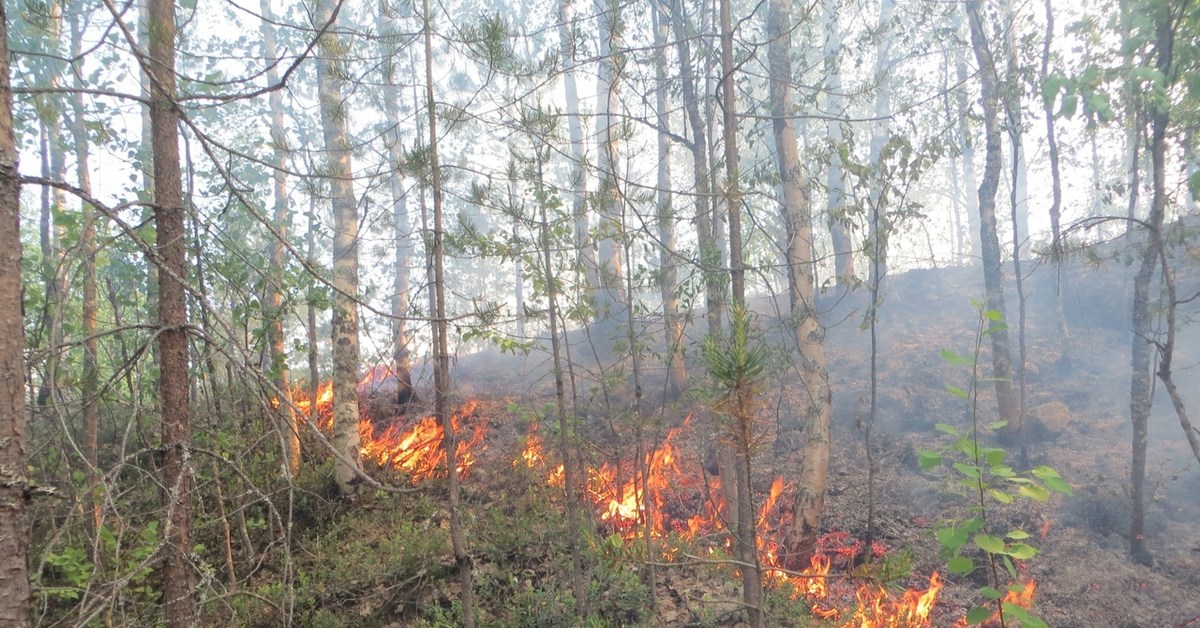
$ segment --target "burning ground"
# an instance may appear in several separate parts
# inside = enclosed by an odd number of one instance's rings
[[[933,425],[963,421],[963,402],[944,391],[947,383],[962,385],[969,374],[937,357],[941,347],[964,351],[973,339],[974,313],[963,295],[978,292],[974,269],[913,273],[895,278],[881,326],[879,410],[870,457],[877,470],[875,489],[876,543],[864,550],[868,507],[867,458],[863,435],[868,357],[859,324],[863,303],[854,295],[826,304],[835,413],[833,463],[821,551],[802,573],[776,569],[774,545],[788,522],[789,480],[799,469],[797,432],[789,426],[793,394],[779,385],[764,412],[772,439],[756,456],[755,483],[761,537],[759,551],[772,592],[767,602],[775,624],[808,625],[805,606],[831,626],[954,625],[976,603],[984,577],[947,577],[933,534],[945,521],[969,516],[969,501],[954,494],[944,474],[919,470],[916,453],[943,438]],[[1128,527],[1128,341],[1121,322],[1121,274],[1078,268],[1074,291],[1067,294],[1072,368],[1062,368],[1046,271],[1031,279],[1028,394],[1030,465],[1053,465],[1074,487],[1074,496],[992,509],[988,516],[997,529],[1029,531],[1042,554],[1016,566],[1035,613],[1053,626],[1186,626],[1200,616],[1200,476],[1165,400],[1156,398],[1147,538],[1157,561],[1148,568],[1129,561],[1123,537]],[[643,428],[641,466],[632,421],[603,412],[599,402],[587,411],[587,533],[598,612],[614,624],[695,625],[728,623],[738,610],[735,574],[725,560],[724,506],[714,477],[704,470],[705,426],[714,419],[703,404],[688,397],[654,400]],[[462,444],[465,499],[483,595],[499,596],[521,611],[491,610],[495,625],[556,625],[551,618],[572,616],[557,591],[566,591],[566,554],[560,525],[562,473],[552,424],[547,424],[545,366],[492,355],[461,359],[456,378],[477,401],[462,406],[455,420]],[[399,417],[384,404],[367,404],[361,428],[365,457],[376,472],[416,486],[427,501],[404,507],[403,526],[444,530],[445,516],[435,504],[444,460],[439,427],[418,411]],[[360,614],[406,624],[429,618],[430,608],[450,609],[456,584],[432,577],[437,568],[448,568],[449,553],[427,548],[422,575],[401,585],[380,585],[389,595],[355,592]],[[403,537],[371,514],[382,502],[366,502],[338,516],[357,517],[365,538]],[[881,564],[903,567],[888,588],[865,578],[853,559],[870,553]],[[652,562],[655,567],[654,612],[636,589]],[[364,377],[361,394],[378,399],[379,372]],[[1199,358],[1195,334],[1180,339],[1191,365]],[[320,547],[337,552],[340,531]],[[330,605],[349,604],[344,595],[328,597]],[[410,541],[397,552],[421,555]],[[992,403],[985,389],[981,408]]]

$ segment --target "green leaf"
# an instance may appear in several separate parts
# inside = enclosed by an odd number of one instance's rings
[[[981,624],[989,618],[991,614],[990,608],[979,606],[973,608],[967,613],[966,618],[968,625],[977,625]]]
[[[1016,477],[1016,473],[1009,465],[999,465],[990,469],[990,473],[994,476],[1005,479],[1008,479]]]
[[[971,466],[961,463],[955,462],[957,463],[953,463],[953,467],[966,477],[973,479],[979,479],[982,475],[980,470],[976,467]]]
[[[1011,504],[1014,498],[1009,494],[998,489],[990,489],[989,492],[995,500],[1003,504]]]
[[[994,554],[1005,553],[1005,544],[1003,540],[997,537],[983,533],[975,534],[974,540],[975,544],[983,551]]]
[[[1005,427],[1010,423],[1006,420],[999,420],[986,425],[986,429],[994,431]]]
[[[942,464],[942,458],[937,452],[926,450],[918,451],[918,462],[921,469],[927,471],[934,469]]]
[[[993,587],[986,586],[979,589],[980,595],[986,599],[993,601],[997,600],[1003,597],[1005,593]]]
[[[943,348],[940,352],[941,358],[948,363],[954,365],[964,365],[969,366],[974,364],[974,359],[970,356],[965,356]]]
[[[1077,111],[1078,97],[1076,94],[1068,94],[1063,97],[1061,106],[1057,115],[1060,117],[1069,119],[1073,117]]]
[[[1013,530],[1006,534],[1006,538],[1017,540],[1022,540],[1027,539],[1031,536],[1023,530]]]
[[[956,550],[965,545],[968,539],[968,533],[956,527],[949,527],[936,530],[935,535],[941,545],[951,550]]]
[[[983,528],[985,524],[985,520],[979,517],[974,517],[962,523],[959,527],[968,533],[973,533]]]
[[[1044,479],[1044,484],[1047,489],[1068,495],[1069,496],[1073,494],[1073,490],[1072,486],[1063,480],[1056,478],[1050,478],[1045,480]]]
[[[1005,452],[1003,449],[993,448],[980,449],[987,463],[990,467],[995,467],[999,465],[1003,462],[1005,456]]]
[[[1040,553],[1038,549],[1023,543],[1014,543],[1008,547],[1006,553],[1015,559],[1020,560],[1028,560]]]
[[[1041,486],[1034,484],[1020,486],[1019,490],[1020,494],[1039,502],[1046,502],[1049,498],[1049,492]]]
[[[1059,473],[1049,466],[1041,465],[1031,470],[1031,473],[1038,478],[1044,480],[1051,478],[1061,478]]]
[[[951,425],[944,423],[938,423],[934,426],[937,430],[948,434],[952,436],[959,436],[959,432],[957,428]]]
[[[1000,310],[992,309],[988,309],[983,312],[983,315],[986,319],[994,322],[1003,320],[1004,316]]]
[[[975,567],[971,558],[960,556],[956,556],[947,561],[947,568],[950,573],[958,575],[966,575],[974,571]]]
[[[945,385],[946,390],[955,396],[966,400],[969,396],[967,392],[961,388],[950,384]]]
[[[1002,563],[1010,577],[1015,580],[1017,578],[1017,574],[1015,566],[1009,556],[1005,555],[1001,555]]]

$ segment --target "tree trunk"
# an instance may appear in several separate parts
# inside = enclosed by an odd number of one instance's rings
[[[1061,183],[1059,153],[1053,109],[1057,93],[1050,98],[1043,98],[1043,112],[1045,120],[1052,187],[1052,201],[1048,212],[1051,224],[1052,237],[1051,244],[1051,258],[1056,261],[1055,288],[1056,319],[1058,328],[1060,352],[1058,366],[1061,374],[1068,372],[1071,367],[1070,337],[1064,310],[1062,265],[1064,258],[1061,223],[1062,188]],[[1050,52],[1055,29],[1054,14],[1051,0],[1045,0],[1046,32],[1044,39],[1041,71],[1043,84],[1050,78]]]
[[[559,39],[560,69],[563,75],[566,103],[566,114],[570,144],[571,174],[569,185],[569,195],[571,199],[571,209],[575,225],[575,244],[580,256],[587,287],[587,294],[594,294],[600,287],[600,281],[587,207],[585,200],[588,186],[588,171],[585,165],[585,141],[579,109],[579,98],[574,66],[576,62],[576,42],[571,4],[572,0],[560,0]]]
[[[881,0],[877,27],[879,42],[876,53],[874,76],[877,82],[873,126],[869,156],[871,178],[868,188],[869,233],[868,238],[870,245],[869,256],[872,260],[869,284],[881,287],[888,270],[887,247],[892,227],[888,217],[886,188],[889,184],[883,172],[882,153],[890,138],[891,95],[892,91],[891,83],[893,30],[892,25],[895,7],[894,0]]]
[[[351,150],[346,124],[349,108],[343,93],[343,70],[339,67],[343,46],[332,33],[336,30],[336,22],[322,38],[320,55],[317,60],[318,89],[325,150],[327,155],[331,202],[334,221],[333,248],[333,315],[332,320],[334,449],[336,457],[334,478],[341,491],[349,495],[359,472],[360,459],[359,412],[356,386],[359,368],[359,325],[357,304],[359,277],[358,252],[358,212],[353,188]],[[334,0],[320,0],[315,21],[318,26],[336,21]]]
[[[774,144],[783,195],[781,209],[786,231],[786,262],[789,279],[789,293],[794,336],[799,354],[801,389],[809,392],[809,398],[805,404],[804,428],[805,440],[803,460],[794,507],[796,518],[793,528],[787,533],[785,566],[795,569],[806,569],[820,530],[828,476],[830,437],[831,401],[823,342],[824,330],[817,317],[814,280],[815,259],[812,244],[811,205],[800,161],[793,120],[791,86],[793,82],[790,56],[792,25],[787,0],[770,0],[768,22],[770,93]]]
[[[20,237],[19,185],[18,156],[13,129],[6,8],[0,3],[0,295],[5,295],[0,301],[0,556],[6,556],[0,572],[0,624],[17,627],[30,625],[30,608],[31,590],[27,564],[30,538],[26,468],[26,431],[24,335],[21,266],[22,243]]]
[[[997,72],[980,13],[980,0],[969,0],[966,4],[973,48],[980,70],[986,139],[985,167],[978,194],[980,218],[980,232],[987,307],[1000,313],[1003,321],[1006,312],[1000,250],[995,209],[1002,161]],[[989,335],[992,341],[993,376],[997,398],[999,419],[1008,423],[1002,432],[1012,438],[1021,433],[1020,417],[1012,379],[1012,370],[1007,329],[1000,328]]]
[[[622,310],[626,297],[623,293],[623,262],[615,237],[621,228],[622,205],[626,202],[619,183],[617,150],[622,135],[619,122],[619,89],[624,67],[623,57],[619,57],[620,34],[623,29],[621,7],[615,0],[595,0],[595,7],[601,31],[598,40],[599,69],[597,77],[596,118],[598,186],[595,196],[597,213],[599,217],[597,255],[599,285],[592,298],[595,319],[620,321],[623,316]]]
[[[265,318],[268,322],[268,335],[271,355],[270,374],[281,395],[289,395],[289,380],[283,324],[284,242],[287,238],[289,222],[289,210],[286,174],[288,143],[284,121],[282,90],[276,89],[269,93],[271,125],[274,209],[272,222],[276,232],[271,243]],[[301,447],[298,417],[288,409],[287,404],[281,403],[277,412],[281,428],[286,468],[290,476],[294,478],[299,474],[301,461]],[[280,83],[278,65],[274,63],[277,57],[275,29],[272,16],[271,0],[261,0],[263,20],[261,26],[268,84],[274,86]]]
[[[453,427],[451,408],[445,274],[444,268],[443,195],[438,149],[437,111],[433,83],[432,15],[429,0],[423,0],[423,22],[426,110],[428,127],[429,167],[433,206],[432,256],[434,275],[435,300],[432,314],[435,360],[434,380],[435,396],[435,411],[443,429],[443,448],[446,453],[449,527],[452,548],[459,571],[461,587],[460,599],[463,615],[463,625],[467,628],[475,627],[472,560],[468,553],[463,535],[460,508],[457,439]]]
[[[180,167],[175,65],[175,4],[170,0],[149,0],[149,64],[146,68],[152,84],[150,110],[155,181],[154,198],[159,295],[158,302],[160,332],[158,337],[162,428],[164,502],[166,506],[164,540],[165,563],[162,571],[165,624],[170,627],[192,626],[198,619],[194,590],[194,570],[188,557],[192,550],[191,536],[190,409],[189,353],[184,279],[186,275],[186,238]]]
[[[391,302],[393,370],[397,380],[397,403],[404,405],[416,399],[411,373],[412,368],[407,320],[409,305],[409,267],[412,254],[412,238],[406,192],[403,176],[397,169],[389,175],[389,186],[393,208],[393,231],[395,239],[395,256],[393,264],[393,293]],[[394,49],[390,44],[397,31],[394,22],[394,15],[389,14],[388,3],[381,1],[377,21],[378,31],[383,34],[384,60],[382,65],[384,76],[384,110],[389,131],[385,134],[391,162],[396,169],[404,158],[400,132],[399,90],[395,81],[396,66]]]
[[[97,331],[96,222],[98,215],[90,204],[83,202],[81,208],[83,227],[81,235],[81,246],[83,254],[82,319],[82,331],[84,338],[84,352],[82,364],[83,430],[83,449],[86,465],[85,475],[88,486],[88,496],[84,506],[89,509],[92,539],[100,525],[101,514],[98,463],[99,378],[97,368]],[[77,10],[70,13],[71,42],[71,58],[76,60],[73,64],[73,85],[76,89],[71,98],[73,120],[71,126],[77,166],[78,185],[84,193],[91,196],[90,165],[90,148],[84,121],[84,98],[81,90],[83,86],[82,38],[83,34]]]
[[[679,313],[678,283],[675,259],[676,253],[675,219],[671,186],[669,125],[670,119],[667,103],[667,53],[670,12],[669,0],[656,0],[654,5],[655,59],[655,101],[657,121],[659,128],[657,136],[658,161],[656,190],[658,233],[660,244],[660,267],[662,275],[659,283],[663,304],[665,324],[665,343],[668,348],[668,392],[673,396],[678,394],[685,386],[686,372],[683,351],[683,323]]]
[[[962,155],[962,180],[968,226],[968,237],[970,248],[967,255],[973,260],[980,259],[982,253],[980,215],[979,213],[975,167],[975,152],[974,141],[969,124],[970,108],[967,92],[968,72],[965,51],[960,47],[955,47],[955,75],[959,86],[955,91],[957,105],[958,133]],[[962,14],[956,9],[953,13],[953,27],[956,34],[960,31]]]
[[[715,334],[721,331],[722,283],[717,275],[720,267],[720,251],[715,240],[713,220],[715,201],[709,181],[709,169],[707,132],[700,113],[700,104],[692,63],[689,39],[684,19],[682,0],[672,0],[671,21],[679,58],[681,86],[685,110],[691,135],[690,148],[692,157],[695,206],[693,218],[697,234],[698,257],[699,267],[705,278],[705,295],[708,325],[708,333]]]
[[[1167,131],[1170,120],[1169,104],[1147,103],[1151,135],[1149,148],[1152,162],[1153,193],[1149,216],[1145,223],[1148,231],[1145,246],[1135,278],[1132,316],[1131,381],[1130,406],[1132,429],[1130,553],[1134,561],[1148,565],[1153,561],[1145,543],[1145,480],[1147,457],[1148,422],[1153,401],[1153,381],[1152,360],[1154,347],[1151,326],[1155,316],[1150,307],[1149,290],[1159,255],[1166,255],[1162,248],[1162,229],[1167,201],[1166,178]],[[1158,6],[1154,11],[1156,29],[1155,46],[1156,66],[1169,88],[1174,79],[1172,67],[1174,32],[1169,10]]]
[[[853,286],[858,279],[854,268],[853,247],[847,214],[845,173],[843,168],[841,151],[845,144],[843,124],[838,118],[842,115],[844,106],[841,81],[839,56],[843,45],[838,20],[837,0],[823,0],[826,39],[824,44],[826,89],[825,96],[825,107],[827,116],[826,130],[831,150],[826,180],[827,194],[827,222],[830,230],[835,259],[835,282],[839,285]]]

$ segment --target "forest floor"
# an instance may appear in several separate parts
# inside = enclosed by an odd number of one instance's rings
[[[1152,419],[1147,478],[1147,544],[1155,560],[1151,567],[1133,563],[1128,555],[1130,438],[1129,417],[1129,271],[1112,261],[1108,266],[1077,266],[1064,271],[1064,309],[1068,330],[1065,343],[1057,322],[1053,296],[1055,267],[1036,268],[1025,281],[1028,303],[1026,408],[1030,416],[1027,451],[1029,464],[1053,466],[1075,488],[1073,496],[1054,495],[1047,503],[1021,502],[992,508],[988,516],[997,529],[1024,529],[1042,553],[1019,567],[1021,578],[1036,580],[1035,614],[1058,627],[1200,625],[1200,473],[1164,392],[1157,391]],[[950,365],[938,356],[943,348],[970,355],[979,319],[969,297],[982,294],[979,268],[963,267],[905,273],[891,278],[878,329],[878,409],[872,436],[876,469],[874,510],[879,538],[889,551],[910,548],[915,555],[910,586],[920,588],[933,570],[946,573],[933,532],[945,520],[968,517],[971,501],[952,492],[945,474],[921,472],[916,454],[948,439],[933,427],[939,422],[963,425],[969,415],[966,403],[946,392],[946,383],[968,387],[969,367]],[[867,529],[869,467],[861,425],[868,417],[870,336],[860,328],[865,295],[823,300],[831,383],[834,394],[833,452],[825,519],[826,530],[862,537]],[[488,403],[479,412],[517,438],[528,423],[504,407],[549,400],[545,364],[492,354],[461,357],[455,382]],[[699,617],[686,599],[737,599],[730,582],[709,581],[693,570],[660,569],[656,625],[690,625]],[[758,457],[756,485],[764,492],[772,476],[795,477],[801,464],[795,435],[780,438]],[[980,578],[948,578],[934,613],[934,626],[951,625],[976,603]],[[1200,360],[1200,334],[1188,329],[1179,339],[1176,376],[1193,409],[1200,401],[1196,370]],[[666,411],[665,426],[678,426],[687,413],[698,410],[694,402],[676,401],[654,408]],[[1015,286],[1009,276],[1008,303],[1014,359],[1017,351]],[[994,418],[994,397],[984,384],[979,396],[981,422]],[[780,421],[788,421],[790,391],[784,385],[773,400]],[[611,443],[629,435],[589,413]],[[980,361],[983,376],[990,359],[985,341]],[[683,447],[704,448],[699,438],[682,440]],[[519,451],[519,445],[505,445],[503,451]],[[1060,357],[1069,352],[1069,367]]]

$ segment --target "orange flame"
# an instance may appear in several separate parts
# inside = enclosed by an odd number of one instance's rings
[[[443,447],[445,433],[441,423],[433,416],[424,417],[411,426],[396,422],[378,429],[360,403],[358,429],[360,440],[360,452],[362,459],[408,473],[413,484],[428,478],[445,475],[446,457]],[[463,419],[474,412],[477,403],[470,402],[456,412],[451,418],[452,429],[458,437],[456,470],[461,474],[466,473],[476,462],[478,452],[484,448],[484,429],[482,425],[475,426],[468,437],[463,437]],[[318,387],[315,401],[318,427],[327,431],[333,428],[332,406],[334,397],[332,382],[325,382]],[[296,386],[290,393],[301,420],[308,417],[313,407],[308,390]],[[377,366],[369,371],[357,385],[359,392],[377,387],[390,374],[390,370]]]

